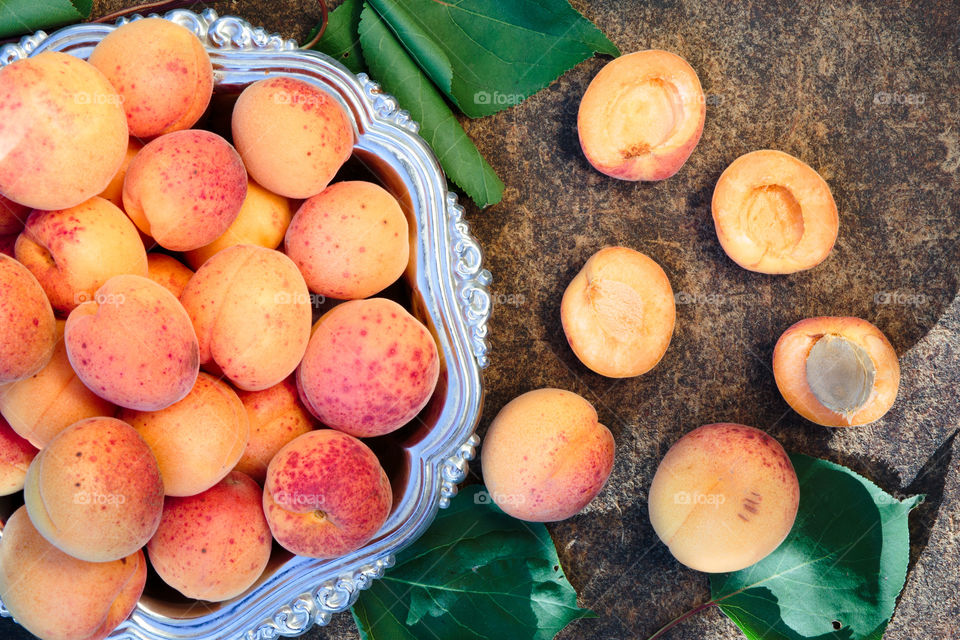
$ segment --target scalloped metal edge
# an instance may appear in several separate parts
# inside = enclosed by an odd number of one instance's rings
[[[322,583],[311,592],[304,593],[242,636],[247,640],[273,640],[279,637],[292,637],[304,634],[314,625],[326,626],[334,614],[346,610],[355,603],[360,594],[396,562],[393,554],[387,554],[353,572]],[[458,281],[458,300],[471,333],[471,349],[479,367],[484,369],[489,363],[487,335],[492,306],[489,286],[492,281],[492,273],[482,267],[482,250],[470,230],[456,193],[447,191],[445,200],[448,219],[454,239],[455,275]],[[200,15],[188,10],[173,10],[162,17],[183,26],[217,49],[255,51],[292,51],[298,49],[297,42],[252,26],[245,20],[231,16],[220,17],[214,9],[206,9]],[[468,472],[469,464],[475,457],[480,439],[473,433],[441,466],[441,483],[438,507],[447,508]],[[356,75],[378,118],[417,135],[421,126],[400,108],[395,98],[382,92],[381,86],[362,73]],[[43,30],[0,48],[0,66],[28,57],[49,37]],[[128,629],[110,637],[115,639],[134,640],[140,639]],[[136,14],[116,21],[120,25],[145,17]],[[0,617],[11,617],[7,608],[0,601]],[[161,17],[150,13],[147,17]]]

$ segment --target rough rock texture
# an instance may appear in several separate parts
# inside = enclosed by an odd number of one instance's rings
[[[506,401],[530,389],[552,385],[576,391],[592,401],[617,440],[617,459],[608,487],[581,516],[549,527],[571,582],[599,618],[575,622],[558,637],[571,640],[643,638],[708,595],[708,578],[680,566],[656,539],[646,514],[646,492],[660,456],[683,433],[710,421],[738,421],[768,430],[790,450],[821,456],[853,468],[895,494],[927,493],[927,500],[911,517],[913,544],[908,581],[886,638],[957,638],[960,633],[960,446],[953,437],[960,425],[960,147],[960,4],[940,1],[831,3],[756,2],[732,5],[725,2],[574,0],[574,5],[595,21],[624,52],[657,46],[684,56],[698,72],[709,102],[703,138],[685,167],[673,178],[655,185],[618,182],[592,170],[580,152],[576,131],[577,102],[604,59],[587,61],[520,106],[465,126],[509,188],[502,203],[483,212],[467,207],[494,277],[495,313],[491,328],[492,364],[486,373],[487,405],[480,433]],[[715,237],[709,206],[713,186],[721,171],[741,153],[772,147],[797,155],[820,172],[830,184],[840,209],[840,236],[833,254],[815,270],[790,276],[766,276],[741,270],[725,256]],[[594,251],[607,244],[624,244],[648,254],[663,265],[678,295],[677,329],[663,362],[644,377],[617,381],[596,376],[579,363],[566,344],[560,326],[559,301],[566,284]],[[885,330],[900,355],[903,380],[897,404],[883,420],[869,427],[833,431],[802,420],[779,396],[770,369],[771,350],[781,332],[800,317],[829,314],[862,316]],[[250,0],[209,4],[222,13],[234,13],[288,36],[302,38],[320,15],[313,1]],[[714,640],[740,637],[732,623],[714,609],[685,622],[667,636],[671,640]],[[348,613],[304,637],[352,640],[358,637]],[[0,620],[0,637],[20,639],[30,636]],[[94,0],[95,13],[101,14],[125,3]]]

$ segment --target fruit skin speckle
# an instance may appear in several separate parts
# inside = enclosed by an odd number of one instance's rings
[[[432,396],[440,374],[439,354],[433,337],[423,324],[395,302],[380,298],[345,302],[330,310],[318,320],[297,375],[297,381],[303,403],[323,424],[358,437],[370,437],[389,433],[409,422],[424,408]]]

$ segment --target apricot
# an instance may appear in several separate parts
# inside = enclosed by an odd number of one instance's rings
[[[92,301],[83,303],[72,311],[66,322],[64,337],[69,360],[81,381],[97,395],[119,406],[146,411],[162,409],[182,399],[194,385],[199,369],[197,338],[188,315],[175,297],[164,287],[142,276],[120,275],[112,278],[97,290]]]
[[[347,434],[329,429],[321,429],[304,434],[284,446],[269,464],[263,496],[263,507],[272,534],[280,545],[297,555],[318,558],[335,558],[356,550],[371,539],[384,524],[392,506],[392,492],[388,478],[375,455],[363,442]]]
[[[292,373],[302,358],[309,339],[312,313],[308,290],[302,276],[290,259],[278,251],[250,245],[239,245],[222,250],[208,260],[189,281],[181,296],[181,301],[191,318],[200,344],[200,363],[209,371],[226,375],[234,385],[244,390],[261,390],[277,384]]]
[[[0,69],[0,147],[0,193],[19,204],[38,209],[55,210],[73,207],[100,193],[108,184],[122,163],[127,147],[128,132],[121,99],[104,75],[88,62],[64,53],[45,51],[34,56],[14,62]]]
[[[900,378],[900,371],[896,352],[884,334],[868,321],[853,317],[817,317],[799,321],[784,332],[776,344],[773,356],[773,369],[777,385],[784,398],[795,411],[808,420],[824,426],[837,427],[863,425],[878,420],[889,410],[897,396]]]
[[[526,521],[545,522],[564,520],[577,514],[600,492],[611,472],[614,458],[614,440],[609,430],[600,422],[593,406],[579,395],[565,390],[545,388],[524,393],[506,404],[491,423],[483,442],[481,459],[484,482],[492,500],[509,515]]]
[[[190,128],[199,120],[209,104],[213,89],[213,71],[210,59],[204,47],[195,35],[183,26],[162,18],[148,18],[130,22],[115,29],[101,40],[90,55],[90,63],[100,69],[123,98],[123,104],[131,136],[146,138]]]
[[[364,181],[337,182],[306,201],[297,212],[286,233],[285,252],[297,264],[311,291],[337,299],[354,299],[365,298],[380,292],[403,275],[409,259],[409,241],[407,221],[396,199],[380,186]]]
[[[224,233],[238,215],[246,195],[247,175],[239,155],[227,141],[214,133],[198,130],[183,130],[164,135],[147,144],[134,158],[128,168],[123,187],[124,210],[144,234],[152,237],[159,245],[174,251],[187,251],[206,245]]]
[[[130,137],[126,154],[122,164],[108,185],[99,195],[121,209],[123,208],[122,190],[128,168],[133,159],[136,155],[142,149],[143,145],[138,139]]]
[[[345,302],[326,312],[316,323],[302,362],[297,371],[297,381],[303,403],[316,418],[326,425],[357,437],[372,437],[392,432],[412,420],[427,403],[433,394],[439,377],[439,357],[436,344],[428,329],[396,302],[380,298]]]
[[[197,269],[212,256],[221,250],[231,246],[249,244],[275,249],[283,242],[284,236],[293,214],[289,199],[272,193],[252,181],[248,181],[246,197],[236,218],[224,233],[209,244],[185,253],[184,257],[193,268]]]
[[[147,443],[157,460],[166,496],[189,496],[203,492],[221,481],[234,467],[243,453],[249,436],[249,421],[245,410],[236,393],[225,383],[204,373],[200,373],[193,388],[185,398],[159,411],[138,411],[122,408],[117,417],[133,426]]]
[[[32,208],[17,203],[7,198],[0,194],[0,235],[6,236],[20,233],[24,226],[27,218]]]
[[[272,537],[262,509],[262,491],[258,484],[244,474],[233,471],[212,487],[199,494],[185,497],[170,497],[166,499],[160,526],[146,548],[153,567],[165,582],[188,598],[217,602],[239,596],[253,585],[266,568],[272,550]]]
[[[36,448],[14,431],[5,419],[0,418],[0,496],[7,496],[23,489],[27,470],[30,463],[38,452]]]
[[[87,418],[114,415],[117,407],[92,392],[80,381],[69,362],[63,337],[65,322],[59,319],[56,323],[56,345],[49,363],[33,376],[11,383],[0,388],[0,412],[16,433],[26,439],[36,448],[42,448],[61,431],[74,423]]]
[[[157,462],[148,445],[130,425],[114,418],[97,417],[75,423],[53,438],[31,463],[25,480],[24,499],[30,519],[45,538],[65,553],[89,562],[109,562],[135,553],[152,537],[160,522],[164,490]]]
[[[719,423],[702,426],[685,435],[668,450],[655,473],[649,493],[649,514],[654,530],[678,561],[695,570],[713,573],[737,571],[756,563],[774,551],[790,532],[797,514],[799,499],[799,484],[792,463],[780,444],[767,434],[755,428],[733,423]]]
[[[0,255],[0,385],[27,378],[45,367],[52,356],[56,342],[56,330],[53,311],[41,285],[30,271],[16,260],[5,255]]]
[[[278,384],[262,391],[240,391],[238,395],[246,411],[250,426],[250,438],[236,469],[248,475],[259,483],[264,483],[268,464],[280,449],[298,436],[313,430],[314,426],[313,418],[300,402],[295,382],[290,377]]]
[[[35,528],[23,506],[11,515],[4,528],[0,549],[0,597],[9,613],[31,633],[44,640],[103,640],[132,613],[144,589],[147,574],[146,561],[140,549],[126,557],[108,562],[93,563],[74,558],[49,543]]]
[[[759,150],[740,156],[721,174],[714,191],[712,202],[712,213],[719,241],[727,255],[741,267],[753,271],[770,274],[785,274],[813,268],[827,258],[838,235],[838,213],[830,188],[817,172],[797,158],[777,150]]]
[[[56,311],[67,313],[83,302],[91,300],[95,291],[113,276],[123,274],[147,276],[147,263],[146,252],[135,227],[121,210],[104,198],[94,197],[74,207],[57,211],[33,211],[15,246],[15,255],[38,279]]]
[[[675,323],[675,301],[671,285],[662,268],[648,256],[626,247],[606,247],[591,256],[565,290],[561,303],[561,317],[563,329],[571,348],[583,364],[601,375],[618,378],[638,376],[650,370],[661,360],[670,343]]]
[[[665,179],[675,174],[687,160],[700,139],[705,119],[706,101],[696,72],[684,59],[672,53],[659,50],[645,50],[624,55],[607,63],[593,79],[582,97],[578,111],[577,126],[581,148],[590,164],[600,172],[618,179],[636,181],[652,181]]]
[[[172,293],[175,297],[179,298],[194,272],[175,258],[169,255],[160,253],[147,253],[148,278],[163,286]]]
[[[354,138],[353,126],[346,112],[333,96],[317,86],[302,80],[284,76],[276,76],[253,83],[242,92],[232,113],[232,129],[234,142],[252,178],[269,191],[291,198],[308,198],[321,192],[351,155]]]

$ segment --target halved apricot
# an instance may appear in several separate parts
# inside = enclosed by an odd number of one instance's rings
[[[675,303],[671,285],[662,268],[648,256],[626,247],[605,247],[592,256],[567,287],[561,303],[561,319],[565,334],[574,353],[589,369],[608,377],[634,377],[649,371],[660,361],[670,343],[675,323]]]
[[[727,167],[718,180],[712,199],[712,211],[718,237],[723,249],[733,261],[748,270],[770,274],[786,274],[808,269],[820,264],[830,253],[837,237],[839,220],[836,205],[828,185],[814,169],[791,155],[775,150],[759,150],[742,155]]]
[[[883,416],[894,403],[899,387],[900,371],[896,353],[884,334],[868,321],[853,317],[815,317],[798,322],[785,331],[778,341],[773,353],[773,367],[776,383],[783,397],[794,410],[808,420],[824,426],[837,427],[862,425],[872,422]]]
[[[608,63],[592,80],[580,102],[577,125],[581,147],[588,161],[600,172],[619,179],[637,181],[662,180],[675,174],[683,165],[700,139],[705,119],[705,99],[696,71],[681,57],[662,50],[647,50],[624,55]]]

